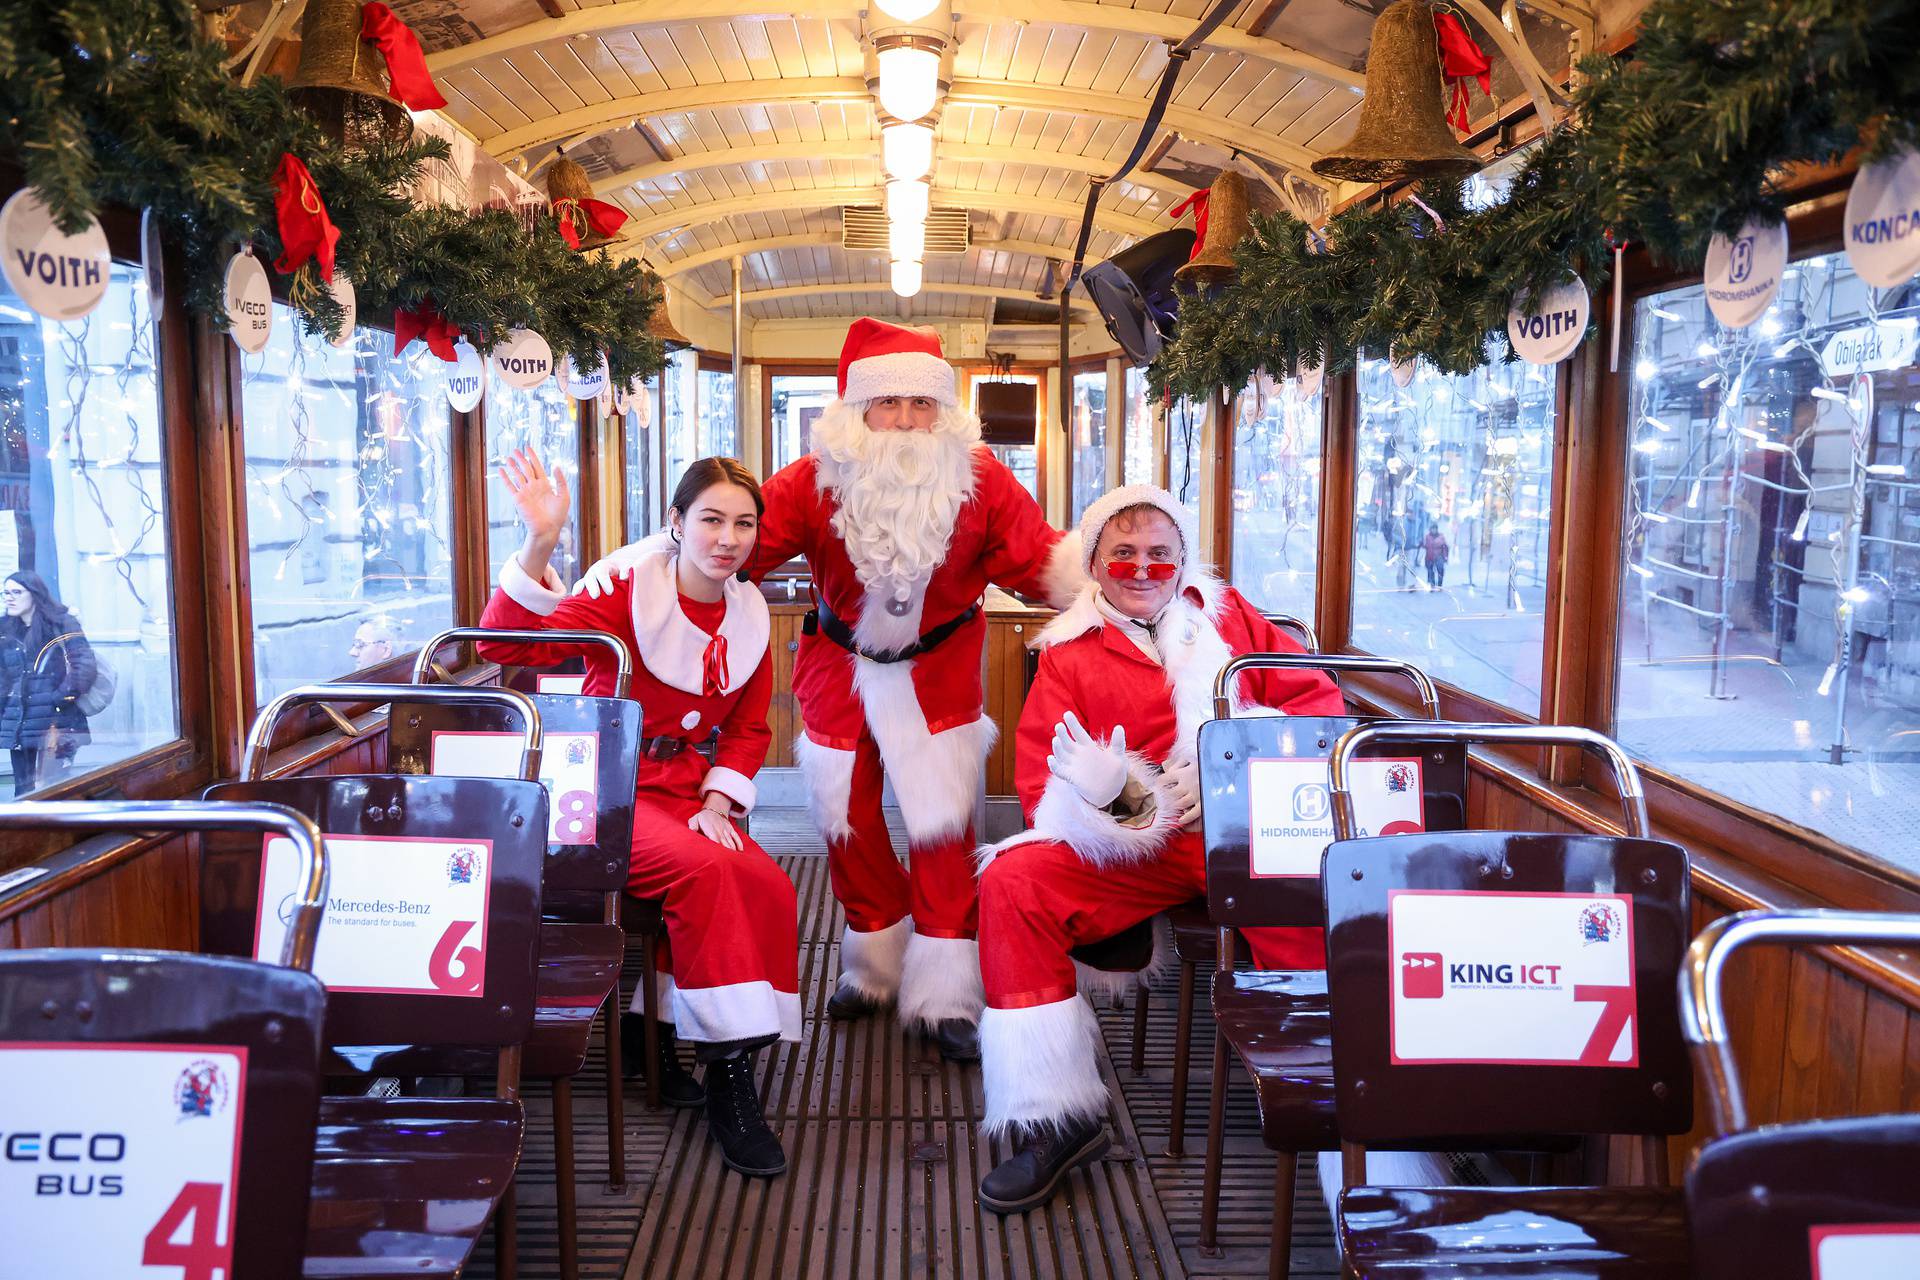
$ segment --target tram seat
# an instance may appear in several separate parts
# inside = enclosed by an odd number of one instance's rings
[[[1719,992],[1727,958],[1743,944],[1912,944],[1920,941],[1920,915],[1809,910],[1741,913],[1714,921],[1693,941],[1681,987],[1681,1018],[1717,1134],[1704,1145],[1684,1180],[1694,1280],[1740,1280],[1763,1275],[1773,1280],[1813,1280],[1823,1276],[1920,1276],[1920,1114],[1897,1114],[1806,1120],[1750,1128]]]
[[[452,1099],[330,1095],[321,1105],[304,1275],[373,1278],[459,1274],[490,1215],[494,1218],[501,1276],[516,1273],[513,1179],[526,1123],[519,1095],[523,1047],[533,1031],[548,804],[543,785],[517,778],[345,775],[259,780],[274,722],[287,709],[300,703],[380,700],[401,691],[394,686],[339,684],[291,690],[262,711],[249,736],[243,780],[209,788],[207,800],[278,802],[312,819],[329,838],[333,902],[357,890],[342,874],[354,841],[490,842],[482,967],[477,993],[330,988],[323,1038],[323,1069],[331,1076],[448,1076],[493,1072],[496,1096]],[[205,947],[229,954],[252,954],[263,910],[261,844],[209,836],[202,859],[201,934]],[[499,702],[521,711],[525,745],[539,742],[539,716],[524,695],[503,690],[408,687],[407,703]],[[330,967],[324,933],[315,971],[325,981]]]
[[[1677,979],[1691,921],[1688,856],[1677,845],[1640,836],[1472,832],[1341,839],[1328,847],[1324,868],[1334,1089],[1347,1188],[1339,1195],[1335,1218],[1347,1274],[1356,1280],[1554,1275],[1569,1280],[1684,1280],[1690,1273],[1681,1194],[1663,1183],[1665,1139],[1692,1127],[1692,1080],[1677,1013]],[[1653,1157],[1655,1186],[1512,1188],[1359,1186],[1366,1146],[1405,1150],[1539,1150],[1545,1135],[1640,1135]],[[1457,1011],[1416,1023],[1407,952],[1446,952],[1494,935],[1527,939],[1530,957],[1576,964],[1594,944],[1608,946],[1630,980],[1622,1009],[1619,986],[1575,985],[1562,1006],[1544,987],[1538,1008],[1523,1015]],[[1576,1039],[1513,1041],[1549,1023],[1562,1007]],[[1458,927],[1414,894],[1455,905],[1482,898]],[[1623,795],[1639,797],[1630,763],[1613,749]],[[1461,995],[1442,968],[1420,998]],[[1568,731],[1507,726],[1542,742]],[[1582,1000],[1600,1003],[1597,1021],[1588,1030]],[[1518,912],[1561,911],[1550,923]],[[1463,736],[1484,737],[1485,726],[1459,726]],[[1605,917],[1587,932],[1588,911]]]
[[[1200,729],[1199,760],[1207,873],[1207,912],[1234,949],[1223,959],[1216,940],[1210,993],[1215,1028],[1199,1241],[1203,1256],[1216,1256],[1229,1049],[1254,1082],[1264,1144],[1275,1153],[1275,1209],[1270,1239],[1275,1275],[1285,1275],[1291,1247],[1292,1201],[1298,1155],[1337,1148],[1327,987],[1323,971],[1235,970],[1245,944],[1241,930],[1256,927],[1318,927],[1324,921],[1317,861],[1311,848],[1254,847],[1252,803],[1256,789],[1267,795],[1281,783],[1253,776],[1251,761],[1325,759],[1341,734],[1363,723],[1358,717],[1229,717],[1223,694],[1239,670],[1269,666],[1399,674],[1413,683],[1430,715],[1438,704],[1431,682],[1415,666],[1390,660],[1342,655],[1245,655],[1226,665],[1216,681],[1216,715]],[[1426,831],[1458,831],[1466,825],[1466,744],[1436,739],[1417,741],[1385,753],[1409,758],[1416,767],[1420,801],[1414,811]],[[1290,858],[1291,874],[1274,874],[1274,857]],[[1432,722],[1393,722],[1417,731]],[[1176,1102],[1184,1102],[1183,1083],[1176,1077]],[[1290,778],[1285,793],[1302,784]]]

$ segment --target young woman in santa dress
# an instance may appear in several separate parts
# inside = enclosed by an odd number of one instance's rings
[[[753,1080],[753,1051],[778,1039],[799,1040],[796,890],[786,873],[733,823],[755,804],[754,778],[771,741],[766,717],[772,691],[768,609],[758,590],[735,576],[754,546],[764,502],[755,478],[736,459],[704,458],[688,467],[672,497],[669,529],[636,545],[635,570],[599,597],[569,594],[548,563],[571,509],[564,475],[524,448],[508,458],[500,473],[528,531],[520,552],[506,563],[480,625],[500,629],[591,629],[613,634],[628,648],[634,670],[630,694],[643,707],[643,744],[639,763],[628,893],[663,902],[668,954],[662,959],[669,989],[659,1059],[643,1069],[658,1072],[662,1098],[679,1107],[706,1106],[710,1130],[728,1166],[750,1176],[774,1176],[786,1170],[780,1140],[766,1125]],[[616,664],[603,647],[489,642],[478,647],[484,659],[518,665],[551,665],[576,655],[586,662],[585,694],[612,696]],[[679,1062],[675,1040],[688,1040],[705,1070],[704,1089]],[[719,738],[711,763],[694,749],[717,729]],[[636,1030],[637,1015],[627,1014],[622,1031]],[[627,1047],[631,1063],[641,1058],[637,1043]]]

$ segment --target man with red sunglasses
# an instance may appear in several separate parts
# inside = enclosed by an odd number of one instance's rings
[[[1016,733],[1016,784],[1031,830],[981,852],[979,943],[986,1007],[979,1026],[985,1086],[985,1130],[1017,1139],[1017,1153],[982,1179],[979,1200],[996,1213],[1023,1212],[1048,1200],[1073,1168],[1098,1159],[1108,1146],[1102,1123],[1109,1103],[1098,1065],[1098,1024],[1080,992],[1070,948],[1112,935],[1204,891],[1204,855],[1198,825],[1197,732],[1212,713],[1212,681],[1232,655],[1301,649],[1197,561],[1197,520],[1165,490],[1148,485],[1111,491],[1089,507],[1081,521],[1082,550],[1090,581],[1035,641],[1041,657]],[[1235,694],[1238,708],[1307,715],[1345,714],[1338,687],[1319,672],[1266,669],[1245,673]],[[1318,967],[1323,951],[1319,929],[1246,931],[1257,961],[1265,968]]]

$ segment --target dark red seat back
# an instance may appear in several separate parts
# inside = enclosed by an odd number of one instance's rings
[[[642,718],[641,705],[629,699],[529,694],[541,716],[545,737],[541,778],[547,781],[569,777],[569,757],[588,751],[594,782],[590,803],[549,787],[550,827],[543,878],[546,891],[609,893],[624,888],[631,854],[635,787]],[[389,722],[389,769],[398,774],[431,774],[436,734],[485,733],[502,735],[502,756],[509,762],[518,760],[519,717],[508,708],[484,704],[411,703],[395,699]]]
[[[1586,835],[1461,832],[1399,835],[1337,841],[1327,849],[1324,877],[1338,1121],[1343,1138],[1368,1145],[1423,1144],[1455,1138],[1490,1140],[1576,1133],[1671,1134],[1688,1132],[1692,1123],[1692,1074],[1677,1015],[1677,975],[1690,933],[1689,861],[1680,846],[1653,839]],[[1634,1066],[1395,1060],[1394,993],[1398,982],[1404,1007],[1418,999],[1444,999],[1469,986],[1499,988],[1519,1023],[1528,1007],[1506,996],[1540,1000],[1539,1009],[1552,1010],[1556,1000],[1595,1004],[1590,1043],[1603,1056],[1619,1043],[1630,1014],[1637,1053]],[[1530,954],[1517,935],[1475,934],[1469,954],[1513,946],[1509,971],[1453,971],[1445,956],[1389,937],[1390,900],[1403,891],[1452,895],[1559,895],[1571,916],[1544,946],[1630,947],[1620,966],[1635,975],[1631,992],[1551,986],[1558,974],[1527,966],[1551,953]],[[1532,982],[1538,992],[1508,991]]]
[[[1815,1280],[1814,1257],[1826,1253],[1817,1280],[1853,1280],[1857,1276],[1920,1276],[1920,1115],[1890,1115],[1813,1121],[1768,1127],[1717,1139],[1704,1147],[1686,1179],[1686,1196],[1693,1243],[1693,1280]],[[1907,1266],[1901,1270],[1853,1271],[1842,1269],[1846,1254],[1867,1250],[1898,1255]]]
[[[0,1167],[0,1216],[8,1223],[0,1270],[9,1275],[134,1275],[151,1247],[167,1254],[167,1239],[202,1240],[229,1276],[298,1276],[303,1256],[319,1091],[320,1036],[327,995],[310,973],[250,961],[160,952],[85,950],[0,951],[0,1128],[6,1132]],[[203,1147],[189,1157],[195,1125],[234,1124],[238,1149],[232,1164]],[[41,1243],[59,1262],[45,1271],[28,1261],[37,1229],[53,1233]],[[114,1083],[110,1088],[77,1087],[96,1071]],[[212,1222],[186,1212],[188,1205],[209,1211]],[[95,1067],[91,1054],[114,1055]]]
[[[282,803],[310,817],[327,836],[491,841],[484,977],[480,996],[332,991],[324,1035],[325,1046],[384,1046],[503,1047],[522,1044],[532,1028],[541,900],[541,873],[546,851],[547,795],[540,783],[501,779],[347,775],[222,784],[209,789],[207,799]],[[258,920],[263,847],[259,837],[208,835],[202,865],[202,945],[211,952],[251,956]],[[332,908],[320,934],[318,971],[324,980],[330,929],[340,928]],[[409,1074],[433,1074],[431,1057],[413,1056]],[[342,886],[337,852],[330,903],[339,902]],[[354,1058],[348,1069],[370,1069],[364,1058]]]

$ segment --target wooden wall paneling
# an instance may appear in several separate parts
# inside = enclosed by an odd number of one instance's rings
[[[1588,722],[1586,670],[1594,637],[1590,597],[1583,584],[1618,574],[1618,541],[1592,537],[1591,531],[1602,523],[1600,504],[1617,500],[1616,485],[1622,469],[1609,463],[1597,421],[1605,338],[1581,345],[1571,360],[1557,366],[1557,405],[1551,497],[1551,557],[1544,624],[1541,723],[1585,726]],[[1578,749],[1560,748],[1549,754],[1548,777],[1557,782],[1573,782],[1582,775],[1583,765]]]
[[[769,646],[773,669],[773,694],[769,709],[768,721],[772,739],[765,765],[771,767],[790,767],[797,763],[793,743],[802,728],[796,699],[792,691],[792,674],[806,606],[797,604],[772,606]]]
[[[1825,1031],[1818,1065],[1815,1109],[1812,1117],[1857,1114],[1859,1062],[1865,1022],[1867,989],[1864,984],[1839,971],[1830,971],[1827,976]]]
[[[1819,1116],[1819,1066],[1827,1041],[1826,1027],[1829,980],[1833,975],[1831,969],[1810,951],[1799,950],[1791,954],[1788,1002],[1785,1007],[1786,1051],[1776,1120],[1784,1121]]]
[[[14,916],[7,924],[12,928],[11,945],[23,949],[54,946],[51,904],[44,904]]]
[[[1351,639],[1351,597],[1354,527],[1354,471],[1356,456],[1357,384],[1355,375],[1350,373],[1324,379],[1320,523],[1317,551],[1316,629],[1326,653],[1345,651]]]
[[[1908,1079],[1920,1077],[1920,1062],[1908,1060],[1905,1055],[1908,1026],[1913,1017],[1908,1007],[1877,991],[1866,991],[1861,1034],[1856,1062],[1855,1106],[1860,1114],[1891,1114],[1903,1110],[1902,1093]]]
[[[1909,1007],[1905,1057],[1906,1069],[1902,1093],[1901,1110],[1905,1112],[1920,1112],[1920,1019]]]
[[[485,487],[486,473],[486,451],[482,410],[478,407],[471,412],[451,414],[453,476],[452,511],[455,549],[454,570],[455,617],[462,626],[475,626],[492,590],[488,561]]]
[[[613,548],[603,545],[602,538],[605,525],[600,489],[601,465],[599,458],[599,414],[597,398],[576,402],[576,457],[574,461],[573,498],[580,524],[581,562],[582,569]]]
[[[205,575],[210,588],[207,609],[211,678],[215,696],[213,735],[216,775],[230,776],[238,772],[246,733],[258,708],[254,686],[253,625],[251,607],[251,562],[245,494],[245,445],[242,403],[243,369],[231,339],[202,319],[193,326],[201,398],[200,425],[204,432],[201,458],[202,506],[207,531]]]

